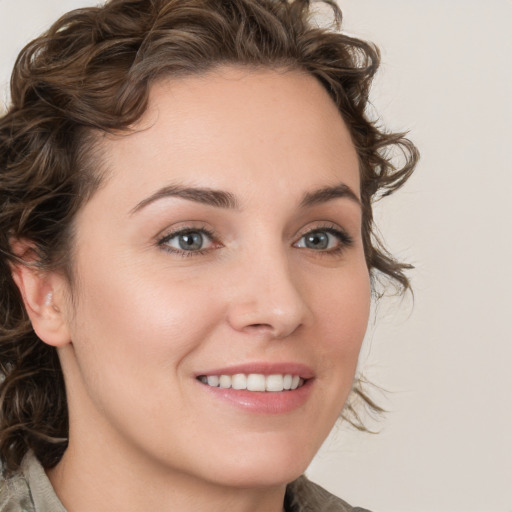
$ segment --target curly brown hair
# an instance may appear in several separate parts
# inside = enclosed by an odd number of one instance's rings
[[[375,237],[371,202],[398,189],[410,176],[418,157],[416,147],[401,134],[386,132],[368,113],[369,88],[380,61],[377,47],[329,28],[320,28],[313,22],[309,0],[111,0],[102,7],[78,9],[63,16],[43,35],[25,46],[16,61],[11,82],[11,105],[0,121],[0,288],[0,456],[7,471],[15,470],[28,449],[33,450],[45,468],[57,464],[67,446],[68,420],[64,381],[56,350],[37,339],[11,275],[12,265],[25,264],[13,251],[12,240],[29,240],[35,247],[36,265],[42,270],[62,269],[71,279],[73,221],[79,208],[88,200],[103,180],[95,165],[97,132],[126,132],[145,111],[151,86],[158,78],[198,74],[223,64],[242,66],[302,70],[317,78],[333,99],[349,129],[360,160],[363,244],[371,278],[387,276],[404,290],[410,287],[404,271],[408,266],[396,261]],[[362,428],[355,408],[350,401],[343,412],[356,426]],[[338,30],[342,14],[334,1],[324,0],[333,10]],[[375,410],[379,409],[357,385],[353,391]],[[401,166],[394,165],[391,156],[398,149],[403,156]]]

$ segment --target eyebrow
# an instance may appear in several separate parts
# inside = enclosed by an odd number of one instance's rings
[[[343,183],[337,184],[339,185],[327,187],[311,192],[305,194],[300,204],[301,208],[309,207],[324,203],[337,198],[347,198],[355,202],[361,207],[361,202],[357,195],[350,187]]]
[[[133,214],[152,203],[161,199],[169,197],[176,197],[208,205],[219,208],[235,209],[239,208],[238,202],[233,194],[224,191],[207,188],[184,187],[176,185],[171,185],[160,189],[150,196],[144,199],[135,206],[129,213]]]
[[[185,187],[177,185],[170,185],[160,189],[150,196],[139,202],[134,208],[130,210],[130,216],[152,203],[161,199],[169,197],[176,197],[200,203],[219,208],[234,209],[239,209],[240,207],[236,198],[232,193],[220,190],[207,188]],[[348,198],[361,206],[360,200],[352,189],[345,184],[343,183],[334,186],[321,188],[312,192],[306,193],[300,203],[300,208],[305,208],[317,205],[339,198]]]

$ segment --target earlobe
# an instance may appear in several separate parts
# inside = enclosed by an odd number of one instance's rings
[[[26,310],[34,330],[38,337],[47,344],[57,347],[65,345],[70,342],[70,336],[65,314],[62,307],[64,299],[63,288],[64,278],[55,272],[43,272],[33,265],[33,261],[28,260],[24,263],[19,262],[12,265],[12,277],[20,292]],[[20,252],[16,251],[22,260]]]

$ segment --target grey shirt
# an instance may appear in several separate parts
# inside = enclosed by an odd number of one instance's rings
[[[32,453],[28,453],[23,460],[19,472],[0,482],[0,512],[66,512],[66,510],[56,495],[48,478],[40,463]],[[285,501],[285,512],[370,512],[364,509],[352,507],[342,500],[336,497],[317,485],[309,481],[306,477],[302,476],[287,486]]]

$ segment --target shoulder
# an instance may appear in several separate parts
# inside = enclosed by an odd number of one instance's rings
[[[36,457],[29,451],[22,462],[19,471],[0,481],[0,512],[67,512],[56,496],[49,480],[43,468]]]
[[[308,480],[305,476],[301,476],[296,480],[288,485],[286,495],[286,512],[370,512],[365,509],[351,506],[346,502],[330,493],[318,485]]]
[[[16,473],[6,478],[1,478],[0,483],[0,512],[34,512],[35,510],[30,494],[28,483],[22,473]]]

